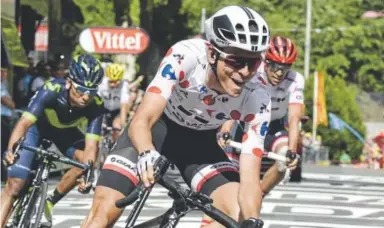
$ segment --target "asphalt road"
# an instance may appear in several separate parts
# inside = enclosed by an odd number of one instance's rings
[[[265,222],[265,228],[384,228],[384,176],[382,171],[370,171],[336,167],[304,166],[303,181],[299,183],[290,183],[278,186],[270,195],[265,198],[262,208],[262,218]],[[73,190],[54,207],[54,227],[61,228],[77,228],[87,214],[92,203],[92,194],[84,196]],[[139,222],[152,218],[166,211],[171,205],[172,201],[168,198],[166,190],[156,185],[147,203],[144,210],[139,218]],[[187,228],[200,227],[201,213],[194,212],[183,218],[178,227]],[[127,208],[124,215],[114,227],[124,227],[124,221],[130,210]],[[50,191],[54,189],[56,180],[50,183]],[[171,175],[181,181],[177,174]]]

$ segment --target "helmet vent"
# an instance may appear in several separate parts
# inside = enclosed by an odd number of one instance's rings
[[[263,33],[267,33],[267,29],[266,26],[263,26]]]
[[[248,27],[249,25],[249,31],[252,32],[256,32],[256,34],[259,30],[257,23],[253,20],[249,20]]]
[[[227,40],[236,41],[236,39],[235,35],[231,32],[225,29],[219,29],[222,34]]]
[[[238,34],[238,36],[240,43],[246,44],[247,42],[246,35],[244,34]]]
[[[257,36],[252,35],[250,36],[251,38],[251,44],[253,45],[257,45],[259,40],[259,37]]]
[[[243,32],[244,30],[244,29],[243,25],[242,25],[238,23],[236,26],[236,30],[239,31]]]
[[[268,38],[267,34],[266,36],[265,34],[262,38],[262,45],[266,45]]]

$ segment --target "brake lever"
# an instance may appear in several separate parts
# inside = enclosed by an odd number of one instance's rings
[[[93,184],[92,183],[94,179],[94,164],[92,160],[89,160],[88,163],[88,167],[85,171],[85,175],[83,175],[85,185],[87,185],[89,183]],[[83,194],[88,194],[90,191],[92,187],[92,185],[91,185],[88,187],[83,191],[80,192]]]

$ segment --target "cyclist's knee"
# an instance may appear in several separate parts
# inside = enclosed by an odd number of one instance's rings
[[[235,182],[231,182],[221,186],[214,191],[211,195],[211,199],[212,198],[214,202],[214,206],[229,216],[237,220],[239,215],[240,209],[238,201],[238,195],[239,183]]]
[[[97,186],[94,197],[93,204],[91,210],[84,227],[96,227],[92,225],[97,223],[97,227],[112,227],[123,211],[115,206],[115,202],[119,199],[124,198],[123,194],[115,190],[105,187],[101,186]]]
[[[25,186],[26,180],[25,180],[18,178],[9,178],[6,184],[4,189],[4,193],[13,198],[18,198],[24,187]]]

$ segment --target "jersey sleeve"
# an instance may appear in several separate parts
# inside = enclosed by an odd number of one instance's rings
[[[245,114],[243,120],[245,124],[244,132],[242,140],[242,153],[248,154],[252,154],[258,157],[262,158],[264,150],[264,140],[267,133],[270,120],[271,116],[271,102],[270,97],[264,90],[264,94],[258,93],[256,89],[253,93],[252,97],[250,97],[246,104],[247,105]]]
[[[47,82],[44,86],[39,89],[30,100],[27,109],[23,114],[23,117],[29,118],[32,122],[36,122],[37,120],[42,114],[47,105],[51,103],[51,102],[55,102],[62,88],[60,84],[55,84],[51,82]]]
[[[120,98],[120,103],[123,104],[128,104],[129,102],[129,84],[128,82],[123,80],[122,83],[123,83],[122,86]]]
[[[179,42],[170,48],[163,59],[157,72],[154,78],[148,87],[146,92],[156,93],[162,96],[167,100],[169,99],[173,91],[186,76],[190,74],[196,65],[197,63],[197,57],[194,56],[194,51],[181,42]]]
[[[305,83],[304,78],[301,74],[297,73],[296,74],[296,75],[294,83],[290,86],[289,95],[289,104],[293,104],[295,103],[300,104],[304,104],[304,89]]]

